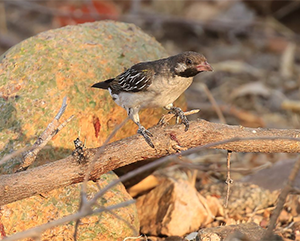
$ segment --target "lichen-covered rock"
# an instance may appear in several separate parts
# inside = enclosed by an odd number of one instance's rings
[[[77,212],[79,207],[81,184],[75,184],[70,186],[57,189],[50,192],[35,196],[19,201],[2,206],[0,210],[0,223],[3,224],[4,230],[7,236],[32,228]],[[111,213],[105,212],[87,217],[82,218],[78,228],[78,240],[101,240],[105,241],[118,240],[123,240],[125,237],[137,235],[139,231],[139,221],[136,207],[134,204],[114,210],[112,211],[124,220],[119,219]],[[106,207],[124,202],[132,199],[122,184],[118,184],[107,192],[98,203]],[[42,236],[42,240],[73,240],[75,221],[58,226],[44,232]],[[111,172],[102,176],[98,182],[101,188],[103,187],[118,177]],[[99,190],[97,186],[94,182],[90,181],[88,184],[88,197],[92,198]],[[134,235],[134,229],[136,232]]]
[[[100,146],[112,131],[127,115],[125,110],[115,104],[107,91],[91,88],[92,84],[115,76],[127,68],[138,62],[156,59],[167,56],[162,46],[153,38],[144,33],[134,25],[111,21],[100,21],[76,26],[70,26],[41,33],[24,41],[13,47],[0,57],[0,157],[27,144],[32,144],[55,116],[61,105],[64,95],[68,98],[68,105],[65,113],[61,119],[63,121],[72,115],[76,115],[74,119],[49,142],[48,147],[40,152],[38,159],[38,164],[57,159],[69,154],[73,148],[73,142],[80,132],[81,139],[86,141],[87,148]],[[147,110],[141,114],[141,121],[146,128],[156,124],[163,110],[157,109],[155,110]],[[119,131],[114,140],[135,134],[138,128],[131,121]],[[16,168],[16,164],[12,162],[0,171],[5,172]],[[146,117],[151,114],[151,118]]]

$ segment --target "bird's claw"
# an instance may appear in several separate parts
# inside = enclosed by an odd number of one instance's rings
[[[150,137],[153,137],[152,133],[148,131],[148,130],[143,127],[139,127],[138,132],[138,134],[141,134],[144,138],[146,142],[147,142],[150,147],[154,148],[154,144],[152,142]]]
[[[145,132],[148,136],[153,137],[153,134],[149,131],[146,129],[145,128]]]
[[[160,120],[159,119],[158,125],[163,126],[167,123],[167,121],[165,115],[163,115]]]
[[[189,128],[189,122],[183,111],[178,107],[172,107],[170,111],[170,113],[173,113],[176,117],[177,118],[179,117],[184,125],[185,125],[185,130],[186,132]]]

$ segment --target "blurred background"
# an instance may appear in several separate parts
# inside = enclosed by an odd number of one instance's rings
[[[204,73],[198,76],[186,93],[188,109],[201,109],[200,113],[190,118],[202,118],[210,121],[252,127],[275,128],[300,128],[299,116],[300,106],[299,98],[300,92],[299,87],[300,59],[299,55],[300,11],[300,1],[295,0],[273,1],[219,0],[193,0],[108,0],[104,1],[92,0],[60,1],[56,0],[22,1],[10,0],[0,1],[0,55],[11,47],[24,39],[44,31],[69,25],[108,19],[133,23],[149,34],[155,37],[167,50],[170,55],[189,50],[203,53],[215,70],[213,73]],[[239,158],[239,154],[235,156],[233,162],[246,171],[266,164],[293,157],[293,155],[281,154],[264,154],[248,153]],[[204,158],[215,159],[215,155]]]

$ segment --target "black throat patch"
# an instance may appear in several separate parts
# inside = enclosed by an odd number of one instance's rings
[[[176,75],[183,77],[190,78],[188,77],[193,77],[199,73],[203,71],[198,71],[197,69],[193,68],[190,68],[186,69],[186,70],[182,72],[176,73]]]

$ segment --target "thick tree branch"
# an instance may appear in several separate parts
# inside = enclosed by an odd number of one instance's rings
[[[239,138],[257,138],[268,137],[272,140],[256,139],[258,140],[242,140],[220,144],[214,148],[230,150],[236,152],[255,152],[276,153],[280,152],[293,153],[300,152],[300,141],[291,139],[300,137],[300,130],[290,129],[262,129],[246,128],[239,126],[231,126],[223,124],[212,123],[202,120],[190,122],[190,130],[185,133],[183,125],[177,125],[161,127],[157,126],[150,129],[154,136],[152,139],[156,149],[149,147],[142,137],[138,135],[132,136],[110,144],[105,147],[103,152],[95,162],[93,170],[89,178],[95,180],[101,175],[109,171],[125,165],[150,158],[157,158],[175,153],[181,150],[238,137]],[[0,176],[0,205],[5,204],[43,192],[47,192],[56,188],[83,181],[85,173],[87,169],[87,164],[79,164],[71,155],[65,158],[45,165],[22,172],[13,174]],[[89,155],[87,162],[91,161],[97,150],[97,149],[88,149]]]

